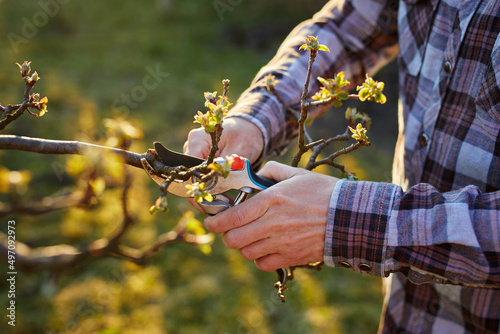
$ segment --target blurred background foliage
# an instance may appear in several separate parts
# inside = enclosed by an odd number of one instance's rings
[[[311,16],[327,2],[316,0],[293,0],[215,1],[211,0],[99,1],[42,0],[38,1],[0,0],[0,28],[2,38],[0,52],[0,103],[20,103],[24,87],[15,63],[30,60],[41,78],[33,90],[49,98],[48,114],[38,119],[27,115],[8,126],[4,133],[56,139],[73,139],[96,143],[104,137],[103,118],[122,116],[144,132],[144,139],[133,143],[131,151],[144,152],[156,140],[175,150],[181,150],[197,110],[203,110],[203,92],[221,90],[221,78],[231,79],[230,98],[233,102],[248,85],[257,71],[273,56],[280,43],[296,24]],[[179,244],[162,249],[145,268],[114,258],[102,259],[63,273],[18,273],[16,295],[17,319],[15,328],[8,327],[4,316],[0,326],[14,333],[370,333],[376,333],[382,303],[381,280],[340,269],[325,268],[319,272],[299,270],[283,305],[274,293],[275,274],[262,272],[240,257],[238,251],[228,250],[217,237],[209,256],[189,245]],[[120,221],[119,189],[106,189],[98,205],[88,210],[76,208],[35,217],[21,216],[3,217],[0,229],[5,232],[7,219],[16,219],[16,238],[34,247],[65,243],[79,247],[110,232]],[[365,103],[357,109],[372,115],[373,123],[368,133],[373,145],[343,159],[361,179],[389,181],[396,132],[397,70],[392,64],[374,77],[386,82],[387,105]],[[148,210],[159,192],[143,171],[130,169],[134,176],[130,206],[139,221],[128,234],[126,244],[139,248],[152,242],[156,235],[169,230],[190,206],[184,201],[169,198],[171,210],[168,214],[149,215]],[[66,157],[0,151],[0,165],[13,170],[31,169],[31,184],[23,196],[28,200],[75,188],[75,179],[66,172]],[[327,137],[344,130],[344,108],[332,110],[313,126],[314,138]],[[0,283],[0,305],[7,306],[7,286],[4,278]],[[216,3],[226,3],[231,8],[218,16]],[[144,81],[154,70],[162,72],[156,81]],[[275,159],[289,164],[290,154]],[[7,273],[3,260],[0,271]]]

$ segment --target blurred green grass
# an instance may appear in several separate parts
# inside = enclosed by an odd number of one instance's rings
[[[231,78],[230,98],[234,101],[248,85],[257,71],[271,58],[282,40],[296,24],[311,16],[327,1],[309,0],[243,1],[220,17],[214,7],[215,1],[165,0],[138,2],[113,0],[98,2],[65,1],[52,9],[46,23],[38,26],[26,43],[12,44],[12,33],[21,36],[43,11],[42,5],[56,1],[26,1],[2,0],[0,4],[0,29],[3,33],[0,54],[0,100],[2,104],[19,102],[23,89],[15,63],[30,60],[42,78],[34,90],[49,98],[49,113],[39,120],[27,115],[8,126],[4,133],[59,139],[98,140],[102,135],[101,119],[120,114],[144,129],[145,139],[133,146],[133,151],[144,152],[155,139],[174,149],[181,150],[196,110],[203,110],[203,91],[220,90],[220,79]],[[14,333],[373,333],[377,330],[382,301],[380,279],[358,275],[346,270],[326,268],[319,272],[299,271],[287,294],[287,302],[282,304],[274,292],[275,273],[262,273],[217,239],[209,256],[188,245],[177,245],[163,249],[145,269],[111,258],[83,265],[62,275],[46,273],[19,273],[17,285],[17,327],[9,328]],[[73,209],[37,217],[12,216],[18,223],[17,238],[34,247],[58,243],[81,245],[110,231],[118,222],[119,206],[114,199],[105,199],[103,204],[91,210]],[[397,81],[393,65],[379,75],[386,81],[388,99],[393,102],[382,107],[369,104],[360,107],[374,117],[374,123],[370,131],[371,147],[346,159],[362,178],[389,181],[394,140],[397,91]],[[158,191],[142,172],[135,171],[132,207],[140,221],[129,234],[127,244],[138,247],[152,241],[157,234],[168,230],[189,206],[183,201],[171,200],[173,211],[167,215],[149,216],[147,209]],[[72,186],[72,179],[61,170],[66,158],[25,153],[0,151],[0,164],[13,169],[30,169],[34,173],[33,187],[26,195],[40,197],[59,189]],[[157,68],[168,74],[130,106],[120,102],[123,94],[138,93],[149,68]],[[343,118],[343,111],[332,111],[313,127],[315,136],[325,137],[338,130]],[[0,305],[7,305],[6,284],[0,283]],[[289,154],[275,159],[288,163]],[[110,189],[105,198],[116,196]],[[2,262],[1,271],[8,272]]]

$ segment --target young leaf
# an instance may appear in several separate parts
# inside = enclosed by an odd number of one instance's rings
[[[323,51],[330,52],[329,48],[325,45],[322,45],[322,43],[319,47],[319,51]]]

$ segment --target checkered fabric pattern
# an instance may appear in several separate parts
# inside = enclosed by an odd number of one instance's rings
[[[266,144],[263,156],[280,152],[296,133],[295,121],[276,98],[267,92],[263,80],[264,75],[274,74],[279,81],[276,88],[286,106],[297,108],[307,65],[308,54],[297,50],[307,35],[319,36],[320,42],[330,47],[331,53],[319,52],[312,77],[330,77],[338,71],[344,71],[353,84],[360,84],[366,72],[372,74],[397,56],[401,67],[399,76],[401,107],[399,111],[400,131],[394,162],[393,183],[338,181],[331,199],[325,244],[325,263],[333,267],[347,267],[360,273],[393,278],[386,280],[387,294],[380,329],[381,333],[500,333],[500,19],[500,1],[478,0],[408,0],[404,1],[364,0],[339,1],[331,1],[312,19],[301,24],[286,39],[271,62],[260,70],[251,87],[241,96],[230,117],[244,117],[261,128]],[[310,91],[317,92],[318,84],[312,81]]]

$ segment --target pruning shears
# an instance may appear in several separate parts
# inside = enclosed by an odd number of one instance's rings
[[[234,155],[229,175],[225,178],[218,175],[207,182],[205,190],[213,196],[213,200],[210,202],[203,200],[199,205],[202,210],[209,215],[214,215],[242,202],[246,199],[249,194],[264,190],[276,183],[275,181],[258,176],[252,169],[248,159]],[[187,168],[205,164],[205,160],[173,151],[168,149],[159,142],[155,142],[154,147],[157,154],[164,165],[171,167],[183,166]],[[194,176],[185,181],[179,180],[174,180],[168,187],[168,192],[176,196],[181,197],[188,198],[193,196],[186,187],[198,181]],[[141,162],[145,170],[152,180],[160,186],[164,184],[169,175],[157,174],[145,158]],[[226,193],[231,190],[239,190],[238,195],[232,200]],[[220,158],[213,161],[221,163]]]
[[[253,171],[249,160],[245,158],[237,156],[233,156],[233,161],[229,175],[225,179],[221,176],[216,176],[207,183],[206,190],[214,197],[211,202],[204,200],[199,204],[200,208],[208,215],[214,215],[243,202],[249,194],[255,193],[267,189],[276,183],[275,181],[265,178],[259,176]],[[183,166],[189,168],[207,163],[202,159],[170,150],[158,142],[154,142],[154,147],[157,155],[164,165],[171,167]],[[196,177],[192,176],[188,181],[175,180],[168,186],[168,192],[179,197],[189,198],[193,196],[185,186],[197,182]],[[153,181],[161,187],[169,176],[157,173],[144,157],[141,161],[144,169]],[[284,284],[287,281],[289,273],[287,268],[277,270],[280,282]],[[238,195],[232,200],[226,193],[232,190],[239,190]],[[216,158],[215,162],[220,162]]]

